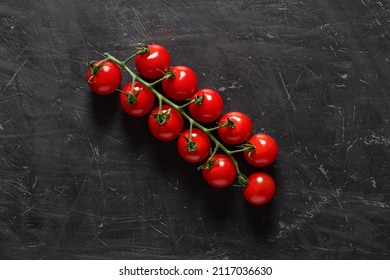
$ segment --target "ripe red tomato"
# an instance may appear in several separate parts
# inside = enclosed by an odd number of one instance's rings
[[[271,200],[274,195],[275,191],[275,183],[271,176],[266,173],[262,172],[255,172],[249,176],[248,180],[248,184],[245,188],[243,193],[245,200],[251,204],[256,205],[261,205],[265,204]]]
[[[148,120],[149,128],[153,136],[159,140],[164,141],[171,141],[179,136],[183,128],[184,123],[181,114],[175,109],[167,105],[162,105],[162,113],[165,117],[165,122],[161,123],[158,118],[159,112],[159,107],[155,108],[151,113]]]
[[[199,100],[200,102],[193,103],[189,105],[189,111],[192,117],[196,120],[200,122],[207,123],[215,121],[219,118],[223,110],[224,105],[223,100],[219,93],[214,90],[210,89],[201,89],[192,96],[191,100]]]
[[[197,163],[201,162],[205,160],[209,154],[210,150],[210,141],[207,135],[202,131],[196,128],[192,128],[192,138],[190,143],[189,141],[190,137],[190,130],[188,129],[184,131],[178,139],[178,149],[179,153],[184,160],[191,163]],[[196,143],[191,145],[191,142]]]
[[[236,170],[233,162],[231,158],[224,154],[216,154],[211,158],[212,166],[209,168],[204,168],[202,172],[203,177],[208,184],[216,188],[225,188],[231,185],[234,181],[236,177]]]
[[[248,141],[250,143],[254,146],[255,150],[251,151],[245,151],[244,156],[247,162],[253,166],[258,167],[262,167],[267,166],[271,164],[276,160],[278,152],[278,146],[275,140],[271,136],[264,134],[256,134],[251,137]]]
[[[164,72],[168,70],[170,66],[170,56],[167,50],[163,46],[157,45],[148,45],[149,53],[140,54],[136,55],[135,60],[135,65],[137,70],[144,78],[151,79],[156,79],[160,78],[164,76]]]
[[[196,92],[198,81],[195,72],[191,69],[185,66],[175,66],[171,68],[171,71],[175,76],[162,81],[162,87],[167,96],[174,100],[184,100],[189,98]]]
[[[134,84],[133,95],[135,96],[133,100],[129,99],[130,104],[127,102],[128,96],[123,93],[120,94],[120,101],[121,105],[125,112],[131,116],[136,117],[140,117],[146,115],[152,108],[154,104],[154,94],[147,88],[137,81]],[[131,92],[132,84],[133,83],[129,83],[123,87],[122,91],[129,94]]]
[[[219,121],[219,125],[223,125],[229,123],[228,118],[232,123],[232,128],[229,124],[229,126],[222,127],[218,129],[218,133],[221,139],[228,144],[235,145],[243,143],[248,139],[252,131],[252,124],[250,118],[246,115],[240,112],[231,112],[224,115]]]
[[[87,74],[86,79],[91,90],[97,94],[102,95],[107,95],[112,93],[120,86],[122,78],[122,74],[120,68],[114,63],[110,61],[104,61],[99,67],[99,68],[91,79],[92,73],[91,73],[93,67],[89,67]],[[101,61],[97,61],[92,64],[95,65]]]

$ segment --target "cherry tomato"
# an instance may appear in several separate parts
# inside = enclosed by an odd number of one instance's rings
[[[210,89],[203,89],[198,91],[192,96],[191,100],[199,100],[199,102],[196,102],[189,105],[189,111],[192,117],[196,120],[200,122],[207,123],[215,121],[219,118],[223,110],[223,100],[219,93],[214,90]]]
[[[162,82],[162,87],[167,96],[174,100],[184,100],[189,98],[196,92],[198,81],[195,72],[191,69],[185,66],[173,66],[170,71],[174,74],[174,77],[169,78],[163,81]]]
[[[262,167],[267,166],[271,164],[276,160],[278,152],[278,146],[275,140],[271,136],[264,134],[255,134],[247,141],[253,145],[255,150],[251,151],[245,151],[244,156],[247,162],[253,166],[258,167]]]
[[[169,69],[170,65],[170,56],[167,50],[163,46],[157,45],[148,45],[149,52],[142,54],[136,55],[135,60],[135,65],[137,70],[144,78],[151,79],[156,79],[160,78],[164,76],[164,72]]]
[[[205,160],[209,154],[210,150],[210,141],[207,135],[202,131],[196,128],[192,128],[192,135],[191,142],[189,142],[190,136],[190,130],[188,129],[184,131],[178,139],[178,149],[179,153],[184,160],[191,163],[197,163],[201,162]]]
[[[243,143],[248,139],[252,131],[252,125],[251,121],[249,117],[243,113],[239,112],[231,112],[226,114],[220,119],[219,124],[220,125],[228,124],[228,126],[222,127],[218,129],[218,133],[221,139],[228,144],[235,145]]]
[[[271,176],[266,173],[262,172],[255,172],[249,176],[248,180],[248,184],[245,188],[243,193],[245,200],[251,204],[256,205],[261,205],[265,204],[271,200],[274,195],[275,191],[275,183]]]
[[[148,120],[149,128],[153,136],[159,140],[164,141],[169,141],[173,140],[179,136],[183,128],[184,123],[181,115],[178,111],[171,107],[167,105],[163,105],[161,113],[164,114],[165,122],[161,123],[158,122],[159,107],[155,108],[151,113]]]
[[[216,154],[211,158],[212,166],[208,168],[204,168],[202,172],[203,177],[208,184],[216,188],[225,188],[231,185],[234,181],[236,177],[236,170],[233,162],[231,158],[224,154]]]
[[[91,90],[97,94],[102,95],[107,95],[112,93],[120,86],[122,78],[122,74],[120,68],[114,63],[110,61],[106,61],[101,64],[96,72],[91,79],[92,74],[91,72],[93,67],[89,67],[87,74],[86,79]],[[92,64],[95,65],[101,61],[97,61]]]
[[[133,94],[135,98],[129,100],[128,96],[123,93],[120,94],[120,102],[122,107],[125,112],[131,116],[136,117],[140,117],[146,115],[152,108],[154,104],[154,95],[149,89],[145,87],[140,83],[136,81],[134,84]],[[122,91],[128,94],[131,93],[132,83],[128,83],[123,87]]]

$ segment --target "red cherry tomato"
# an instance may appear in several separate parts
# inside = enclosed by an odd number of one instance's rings
[[[153,136],[159,140],[164,141],[169,141],[173,140],[179,136],[183,128],[184,123],[181,115],[178,111],[171,107],[167,105],[162,105],[162,112],[165,116],[166,119],[164,123],[160,124],[156,119],[158,115],[159,111],[159,107],[155,108],[151,113],[148,120],[149,128]]]
[[[202,172],[203,177],[208,184],[216,188],[225,188],[231,185],[234,181],[236,177],[236,170],[233,162],[231,158],[224,154],[215,154],[210,161],[214,162],[210,168],[204,168]]]
[[[178,149],[179,153],[184,160],[191,163],[197,163],[201,162],[205,160],[209,154],[210,150],[210,141],[207,135],[202,131],[196,128],[192,128],[192,137],[191,142],[189,142],[190,136],[190,130],[188,129],[184,131],[178,139]]]
[[[114,63],[110,61],[104,61],[99,67],[97,71],[91,79],[92,73],[91,73],[92,69],[90,66],[87,73],[86,79],[91,90],[97,94],[102,95],[107,95],[112,93],[120,86],[122,78],[122,74],[120,68]],[[95,65],[101,61],[98,61],[92,64]]]
[[[252,124],[250,118],[246,115],[240,112],[231,112],[226,114],[219,120],[219,125],[229,124],[228,118],[232,123],[232,127],[228,126],[222,127],[218,129],[218,133],[220,137],[224,142],[228,144],[235,145],[243,143],[248,139],[252,131]]]
[[[175,76],[162,81],[162,87],[167,96],[174,100],[184,100],[190,98],[195,92],[197,88],[198,81],[196,75],[193,70],[185,66],[175,66],[171,68],[171,71]]]
[[[255,150],[251,151],[245,151],[244,156],[247,162],[253,166],[258,167],[262,167],[267,166],[271,164],[276,160],[278,152],[278,146],[275,140],[271,136],[264,134],[256,134],[251,137],[248,141],[250,143],[254,146]]]
[[[135,60],[135,65],[137,70],[144,78],[151,79],[156,79],[160,78],[164,76],[164,72],[169,69],[170,65],[170,56],[167,50],[163,47],[159,45],[148,45],[149,53],[140,54],[136,55]]]
[[[256,205],[261,205],[265,204],[271,200],[274,195],[275,191],[275,183],[271,176],[266,173],[262,172],[255,172],[249,176],[248,180],[248,184],[245,188],[243,193],[245,200],[251,204]]]
[[[136,81],[134,85],[133,94],[135,96],[134,99],[129,99],[128,100],[128,96],[123,93],[120,94],[120,102],[122,107],[125,112],[131,116],[136,117],[140,117],[146,115],[152,108],[154,104],[154,95],[149,89],[145,87],[140,83]],[[131,92],[132,84],[133,83],[129,83],[123,87],[122,91],[129,94]],[[126,101],[129,100],[130,104]]]
[[[215,121],[219,118],[223,110],[223,100],[219,93],[214,90],[210,89],[203,89],[198,91],[193,95],[191,99],[199,100],[199,102],[193,103],[189,105],[189,111],[192,117],[196,120],[200,122],[207,123]]]

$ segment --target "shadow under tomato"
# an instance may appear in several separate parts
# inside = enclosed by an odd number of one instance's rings
[[[111,124],[119,105],[119,98],[117,93],[115,92],[109,95],[100,95],[90,92],[92,101],[91,104],[92,110],[94,113],[96,123],[100,126],[107,126]]]

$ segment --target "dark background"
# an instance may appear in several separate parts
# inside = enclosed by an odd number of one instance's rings
[[[1,0],[0,8],[0,258],[5,259],[390,259],[390,165],[389,86],[390,54],[389,49],[390,1],[351,0],[185,1],[127,1]],[[247,113],[254,123],[254,132],[266,132],[276,139],[280,147],[278,161],[266,170],[275,178],[277,189],[274,200],[265,207],[253,207],[244,202],[240,188],[220,190],[207,186],[194,166],[183,162],[176,151],[176,143],[161,143],[152,137],[147,126],[147,118],[132,119],[122,111],[117,95],[103,97],[93,94],[87,87],[85,62],[101,58],[101,53],[107,51],[122,59],[133,53],[139,42],[161,44],[170,51],[173,65],[186,65],[194,69],[198,76],[200,88],[209,87],[218,90],[225,100],[225,111],[238,110]],[[130,80],[125,74],[122,86]],[[244,164],[248,174],[254,170]]]

